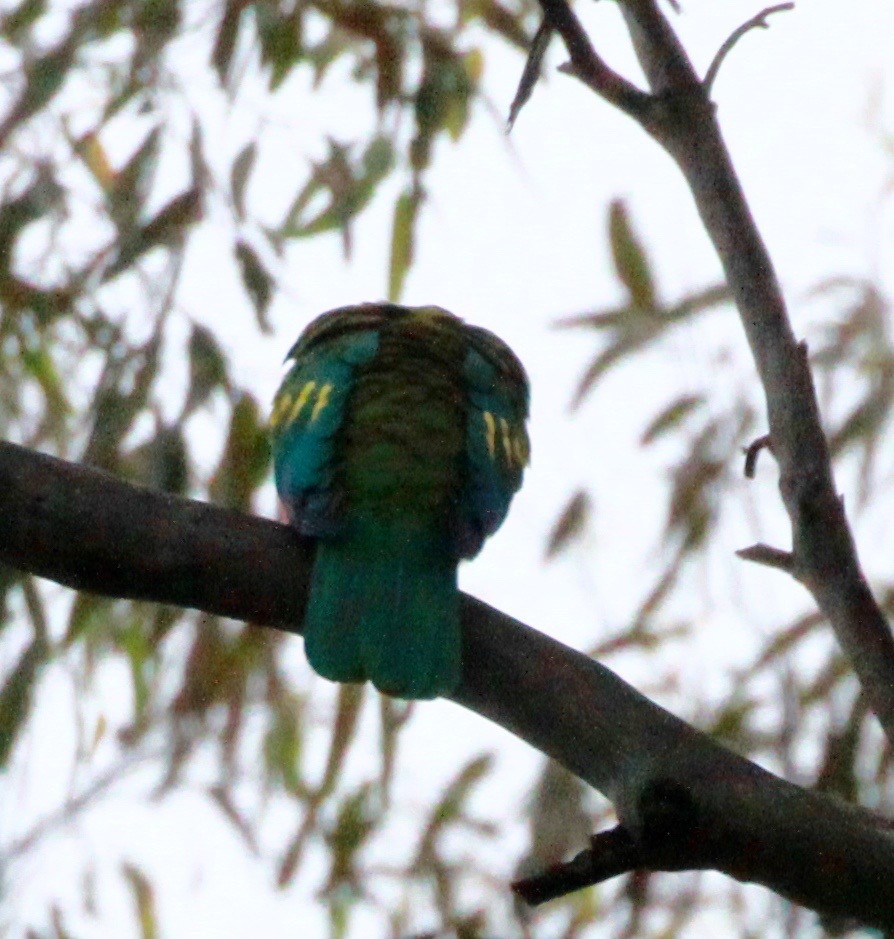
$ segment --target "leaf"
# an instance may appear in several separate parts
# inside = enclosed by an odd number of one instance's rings
[[[270,327],[264,315],[269,305],[273,290],[273,279],[267,271],[254,249],[245,241],[240,239],[235,245],[235,252],[244,284],[254,307],[257,320],[263,331],[268,332]]]
[[[554,320],[554,327],[560,329],[577,328],[584,327],[598,329],[607,329],[621,327],[630,314],[629,304],[604,310],[571,315]]]
[[[270,777],[279,781],[287,791],[296,792],[303,787],[299,771],[302,749],[301,723],[298,698],[289,696],[282,706],[275,707],[271,716],[271,722],[264,739],[264,753],[266,766]]]
[[[748,723],[757,709],[758,703],[754,700],[747,697],[737,701],[734,698],[726,703],[713,722],[713,725],[706,730],[714,739],[733,746],[741,745],[748,732]]]
[[[260,3],[254,5],[255,21],[261,48],[261,56],[262,64],[271,66],[269,87],[272,92],[279,87],[302,55],[302,4],[295,4],[293,11],[285,15],[280,14],[275,4]]]
[[[755,674],[760,670],[785,655],[799,643],[823,625],[825,621],[820,613],[810,613],[796,620],[780,633],[774,636],[761,653],[759,657],[750,669],[748,674]]]
[[[483,754],[470,760],[450,784],[432,814],[432,824],[439,828],[461,817],[465,803],[469,797],[474,786],[478,784],[491,769],[493,758],[491,754]]]
[[[52,50],[28,64],[25,69],[25,86],[18,101],[0,125],[0,147],[4,146],[8,137],[17,127],[42,110],[61,88],[74,63],[74,58],[77,47],[77,28],[70,35]]]
[[[27,226],[45,215],[60,204],[63,191],[56,179],[54,169],[46,163],[37,163],[33,181],[20,195],[4,202],[0,207],[0,279],[7,281],[13,279],[10,270],[13,250],[16,240]]]
[[[641,243],[631,225],[627,208],[624,202],[616,199],[610,204],[609,215],[609,240],[616,273],[627,289],[633,305],[644,309],[653,308],[656,304],[655,289],[649,263]]]
[[[279,237],[308,237],[325,233],[335,229],[341,229],[345,240],[346,258],[350,255],[350,222],[372,199],[381,181],[388,175],[394,164],[394,149],[389,137],[378,136],[370,142],[357,166],[350,158],[350,148],[329,140],[330,154],[324,162],[314,164],[310,178],[296,197],[278,233]],[[320,211],[305,221],[302,217],[313,199],[320,193],[330,192],[330,198]]]
[[[587,807],[587,787],[583,782],[555,761],[548,758],[543,761],[543,770],[529,798],[525,813],[529,830],[529,844],[525,855],[516,868],[515,878],[529,876],[563,860],[570,854],[586,845],[592,822]]]
[[[166,426],[156,418],[158,426],[154,435],[146,442],[127,455],[126,464],[126,475],[149,488],[181,495],[187,491],[190,478],[189,453],[181,425]]]
[[[640,442],[643,446],[651,444],[684,421],[687,416],[705,403],[704,395],[682,395],[665,407],[650,423],[641,436]]]
[[[144,254],[153,248],[161,246],[172,247],[185,236],[186,229],[200,217],[202,197],[200,188],[191,188],[172,199],[163,207],[151,221],[135,230],[122,239],[117,259],[105,270],[102,280],[107,281],[115,277],[131,266]]]
[[[544,58],[554,31],[545,18],[541,23],[531,42],[530,49],[519,83],[515,96],[511,104],[507,124],[507,131],[511,131],[518,116],[523,106],[527,103],[540,76]]]
[[[248,179],[256,161],[257,151],[256,143],[252,141],[243,148],[235,160],[231,172],[231,189],[234,206],[239,219],[243,219],[245,214],[245,190]]]
[[[93,177],[104,192],[109,193],[114,189],[118,177],[108,158],[107,154],[98,135],[94,130],[82,136],[76,143],[75,147]]]
[[[44,394],[48,411],[58,417],[68,413],[70,407],[63,389],[63,383],[52,357],[44,347],[32,349],[25,348],[21,350],[21,358],[25,371],[33,377],[39,384]]]
[[[690,552],[702,544],[719,510],[720,489],[728,471],[728,459],[722,455],[721,427],[719,421],[715,420],[708,423],[690,444],[689,453],[672,470],[672,486],[665,529],[665,537],[675,534],[680,537],[683,552]]]
[[[0,33],[13,45],[20,45],[25,38],[25,34],[44,13],[47,7],[47,0],[22,0],[16,8],[0,16]]]
[[[142,939],[154,939],[157,935],[157,920],[155,910],[154,890],[152,884],[142,870],[132,863],[124,862],[122,866],[122,872],[131,889],[133,896]]]
[[[234,803],[231,792],[219,784],[208,789],[208,793],[212,800],[216,803],[223,813],[243,839],[250,851],[256,856],[260,853],[257,839],[249,821],[239,810]]]
[[[590,516],[591,508],[590,498],[585,491],[581,490],[572,496],[554,525],[549,536],[545,553],[545,557],[548,561],[557,555],[582,533]]]
[[[151,693],[151,680],[155,671],[156,661],[142,619],[133,613],[118,636],[118,644],[125,652],[130,668],[133,691],[135,720],[139,725],[145,716]]]
[[[343,768],[344,758],[356,731],[360,711],[364,697],[364,684],[344,684],[339,687],[336,717],[332,732],[329,751],[323,777],[317,791],[321,796],[326,795],[333,791]]]
[[[329,878],[324,891],[330,895],[338,891],[339,887],[347,887],[359,893],[359,878],[355,868],[355,860],[357,853],[374,830],[379,813],[373,808],[373,792],[371,784],[365,783],[341,801],[334,826],[326,833],[326,840],[331,849],[331,865]]]
[[[12,672],[8,676],[0,692],[0,769],[6,765],[18,734],[27,716],[35,686],[39,668],[46,661],[46,646],[36,639],[26,648]]]
[[[265,421],[261,420],[259,407],[254,397],[244,392],[233,406],[228,436],[220,463],[209,484],[209,494],[213,500],[232,508],[246,510],[250,508],[252,496],[266,477],[270,459],[270,444]]]
[[[851,803],[858,801],[860,792],[860,782],[857,775],[857,763],[861,733],[867,713],[867,706],[859,696],[854,703],[849,720],[843,727],[832,725],[827,734],[825,751],[815,784],[815,789],[822,792],[831,793],[841,799]]]
[[[145,408],[160,365],[161,322],[157,322],[154,334],[140,347],[130,350],[121,358],[110,354],[106,364],[106,372],[94,397],[93,410],[93,428],[82,458],[83,462],[117,472],[121,442],[139,413]]]
[[[623,339],[599,353],[586,369],[575,390],[570,405],[572,411],[579,407],[582,402],[598,381],[610,368],[624,357],[639,347],[628,339]]]
[[[183,420],[206,403],[210,395],[219,388],[228,389],[229,381],[227,361],[213,333],[205,326],[193,324],[188,345],[189,367],[190,376],[189,387],[181,418]]]
[[[214,68],[222,85],[226,86],[228,82],[229,71],[232,59],[236,46],[242,13],[249,5],[249,0],[227,0],[212,50],[211,61]]]
[[[171,704],[171,711],[177,716],[193,715],[200,716],[216,703],[226,701],[231,694],[234,686],[244,681],[245,676],[233,667],[232,643],[224,633],[217,618],[202,613],[198,619],[193,641],[186,658],[181,686]]]
[[[65,924],[63,914],[58,905],[54,903],[51,910],[51,919],[54,939],[75,939],[74,935],[69,931]]]
[[[474,89],[474,84],[461,59],[432,34],[423,38],[424,62],[423,75],[415,95],[414,110],[420,138],[431,140],[438,128],[447,127],[455,137],[461,131],[461,123],[458,115],[464,114],[468,105],[468,100]]]
[[[468,123],[470,113],[469,104],[469,98],[465,96],[455,96],[450,100],[446,110],[443,124],[454,143],[461,138]]]
[[[528,52],[532,43],[524,28],[524,17],[518,13],[504,6],[496,0],[467,0],[462,5],[462,17],[463,23],[476,17],[481,19],[489,29],[523,52]]]
[[[192,123],[192,128],[188,150],[190,167],[191,189],[203,191],[208,190],[212,175],[205,158],[204,139],[201,123],[194,115]]]
[[[110,209],[112,217],[121,232],[134,226],[148,196],[158,163],[161,138],[161,127],[157,124],[146,136],[137,149],[118,172],[116,182],[111,194]]]
[[[389,803],[396,759],[399,734],[414,712],[413,703],[403,702],[385,695],[379,695],[381,730],[381,757],[382,763],[379,786],[383,805],[387,807]]]
[[[698,291],[684,298],[677,303],[669,307],[666,311],[667,318],[673,322],[679,322],[688,318],[695,313],[700,313],[730,301],[732,297],[731,291],[725,281]]]
[[[399,197],[395,205],[392,228],[391,251],[389,266],[389,275],[388,298],[393,302],[397,302],[402,294],[406,275],[412,262],[413,254],[414,230],[419,204],[419,197],[415,190]]]
[[[381,110],[390,102],[398,100],[403,90],[404,60],[407,51],[405,35],[406,30],[403,25],[404,11],[391,10],[381,16],[382,22],[378,24],[372,39],[376,46],[376,67],[377,71],[376,92],[376,106]],[[381,9],[370,4],[370,9]]]

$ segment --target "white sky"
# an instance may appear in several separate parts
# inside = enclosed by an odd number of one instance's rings
[[[555,42],[547,81],[539,85],[507,142],[499,122],[479,113],[459,146],[440,148],[403,302],[440,304],[502,335],[523,359],[531,376],[533,462],[507,522],[476,560],[460,570],[463,589],[578,648],[623,626],[655,569],[649,550],[661,522],[663,462],[636,442],[645,420],[671,389],[699,388],[708,376],[722,397],[726,371],[715,371],[701,331],[732,338],[740,353],[732,374],[748,376],[745,342],[730,311],[710,326],[699,323],[679,334],[674,360],[649,372],[626,372],[610,379],[576,417],[566,411],[572,390],[594,346],[589,334],[551,330],[555,317],[617,302],[605,234],[608,200],[624,196],[657,269],[659,289],[669,300],[716,281],[721,274],[681,178],[672,163],[633,123],[554,70],[562,60]],[[880,193],[891,167],[865,117],[872,94],[890,86],[894,5],[884,1],[802,0],[795,12],[773,16],[771,30],[753,32],[730,54],[714,87],[721,123],[759,226],[770,246],[800,334],[810,326],[802,293],[824,275],[878,270],[889,287],[890,223],[880,205]],[[38,856],[40,867],[15,879],[25,917],[43,912],[48,891],[77,898],[78,884],[51,883],[47,870],[74,871],[86,853],[114,880],[121,856],[140,862],[157,881],[160,919],[166,935],[224,939],[261,933],[268,938],[321,935],[311,878],[280,894],[272,889],[269,868],[243,856],[242,846],[200,796],[185,794],[145,808],[128,798],[89,816],[72,837],[59,838]],[[238,282],[221,264],[222,241],[209,225],[196,244],[179,302],[220,332],[242,378],[266,402],[274,392],[283,355],[304,323],[325,308],[384,296],[393,188],[356,225],[354,262],[345,266],[337,236],[299,244],[289,253],[285,291],[274,306],[275,337],[247,338],[243,317],[226,318]],[[803,600],[781,574],[736,563],[731,550],[760,539],[787,546],[787,524],[773,511],[758,515],[766,527],[735,527],[721,536],[729,555],[709,568],[703,595],[692,600],[710,625],[694,647],[675,647],[682,689],[661,702],[687,717],[687,692],[722,693],[725,667],[747,659],[759,639]],[[427,803],[462,762],[484,749],[496,751],[498,768],[476,805],[503,818],[515,818],[536,761],[528,747],[449,702],[422,704],[403,745],[396,792],[407,807]],[[219,123],[221,152],[233,154],[261,123],[278,139],[251,194],[260,206],[269,197],[271,223],[279,218],[283,186],[295,188],[310,158],[321,154],[320,130],[346,137],[367,119],[366,98],[334,89],[330,98],[309,97],[300,81],[294,98],[271,105],[246,91],[240,113]],[[685,0],[686,15],[673,18],[702,72],[727,34],[760,7],[740,0]],[[593,491],[598,514],[582,549],[546,566],[541,559],[547,532],[571,492],[581,484]],[[578,5],[599,49],[615,67],[637,74],[614,4]],[[522,65],[517,55],[487,50],[486,88],[505,114]],[[104,926],[131,923],[131,898],[121,890],[101,895]],[[194,77],[193,98],[220,110],[210,69],[183,61]],[[650,687],[649,665],[630,657],[611,664],[639,688]],[[772,463],[765,460],[750,495],[768,503],[777,498]],[[494,854],[495,869],[511,870],[518,841]],[[29,773],[54,765],[35,743]],[[73,923],[81,936],[108,935],[87,919]],[[47,716],[41,726],[52,737],[54,705],[45,704]],[[379,744],[372,732],[365,750],[373,760]],[[296,639],[296,668],[305,668]],[[732,597],[739,615],[728,616]]]

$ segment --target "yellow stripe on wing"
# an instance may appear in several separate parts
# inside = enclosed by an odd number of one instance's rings
[[[301,412],[313,393],[317,383],[314,381],[308,381],[301,389],[287,418],[286,425],[290,425],[297,420]]]
[[[325,383],[320,389],[317,401],[311,414],[309,423],[315,422],[328,403],[333,387],[333,383]]]
[[[483,417],[486,427],[486,441],[489,454],[493,461],[495,458],[495,448],[496,426],[495,420],[493,414],[489,411],[483,411]]]

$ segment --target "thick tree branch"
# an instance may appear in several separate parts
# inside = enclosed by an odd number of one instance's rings
[[[822,427],[806,346],[795,338],[772,262],[752,217],[718,125],[713,104],[680,43],[655,0],[620,0],[635,50],[650,85],[652,106],[646,109],[623,107],[676,161],[687,180],[703,222],[719,256],[742,321],[766,396],[771,448],[780,468],[780,491],[792,524],[791,573],[809,589],[823,614],[827,617],[890,741],[894,742],[894,636],[862,573],[842,503],[835,488],[828,445]],[[573,16],[565,0],[539,0],[544,11],[566,41],[578,75],[599,68],[600,60],[587,39],[566,23]],[[589,83],[605,100],[617,105],[617,93]]]
[[[452,699],[510,730],[612,799],[623,828],[640,849],[664,845],[664,869],[715,868],[740,880],[758,882],[805,906],[889,929],[894,928],[894,838],[868,814],[789,784],[725,749],[647,699],[601,665],[470,597],[463,597],[463,680]],[[205,504],[139,489],[106,474],[0,442],[0,562],[76,588],[110,596],[176,604],[299,633],[308,584],[312,547],[287,527]]]

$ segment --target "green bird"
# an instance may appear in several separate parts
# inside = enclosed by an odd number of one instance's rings
[[[406,307],[384,302],[341,307],[321,315],[304,330],[286,358],[287,372],[274,401],[271,419],[276,487],[289,520],[301,534],[318,539],[304,626],[306,655],[315,672],[338,683],[371,681],[380,691],[398,698],[423,699],[448,694],[457,686],[462,671],[457,570],[459,559],[473,557],[504,519],[530,457],[526,428],[529,394],[524,367],[502,339],[436,306]]]

